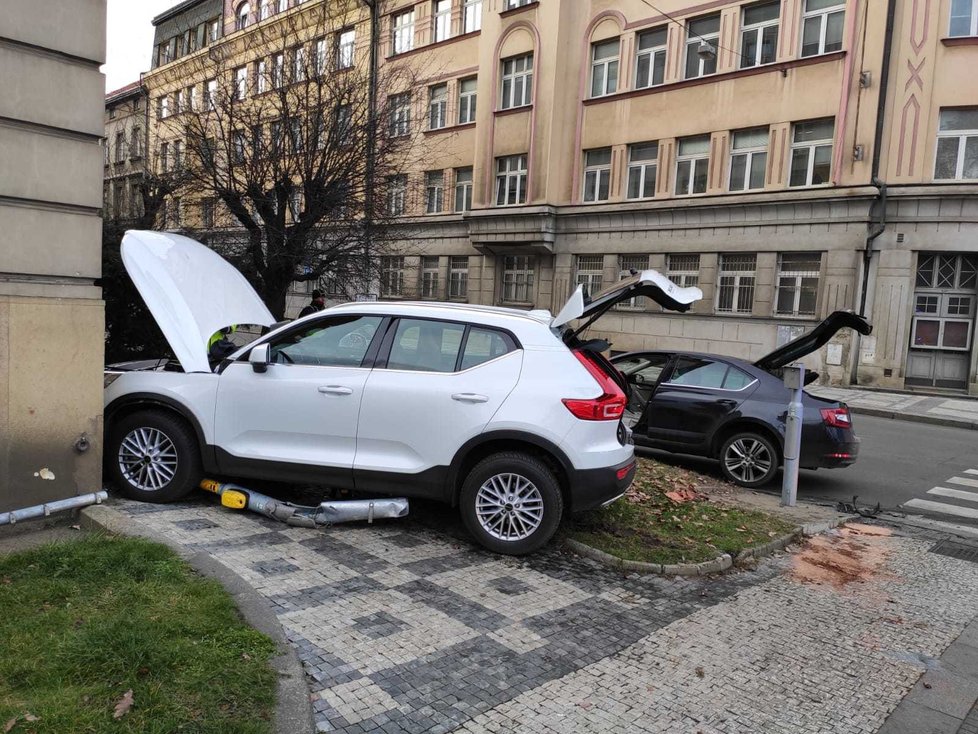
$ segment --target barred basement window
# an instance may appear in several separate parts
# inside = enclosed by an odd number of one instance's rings
[[[700,254],[668,254],[667,259],[667,277],[679,287],[693,287],[699,285]]]
[[[529,256],[510,256],[503,258],[502,297],[503,302],[518,303],[531,303],[533,296],[534,272],[534,260]]]
[[[804,253],[790,254],[784,253],[779,255],[778,274],[775,311],[776,315],[786,315],[799,316],[816,314],[817,297],[821,260],[821,253]]]
[[[467,298],[468,265],[469,258],[466,256],[451,256],[449,263],[449,298],[456,299],[463,299]]]
[[[640,272],[649,269],[649,254],[643,255],[623,255],[619,257],[619,280],[623,280],[632,276],[632,271]],[[617,310],[641,310],[645,308],[645,296],[638,296],[620,302],[613,307]]]
[[[435,256],[424,256],[421,260],[421,297],[431,299],[438,298],[439,294],[439,257]]]
[[[380,296],[401,296],[403,293],[404,279],[404,257],[400,256],[382,256],[380,259]]]
[[[748,314],[752,313],[756,276],[756,254],[739,254],[729,255],[721,254],[718,279],[716,312],[721,313],[729,313]]]
[[[578,256],[576,262],[575,285],[585,285],[585,298],[589,297],[601,291],[602,287],[603,273],[603,256]]]

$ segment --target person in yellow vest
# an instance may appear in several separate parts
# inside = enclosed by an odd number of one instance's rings
[[[208,354],[209,360],[213,363],[219,362],[233,352],[238,347],[229,338],[237,329],[237,325],[232,325],[221,329],[214,333],[208,341]]]

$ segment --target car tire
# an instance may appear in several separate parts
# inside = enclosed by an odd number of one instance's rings
[[[481,460],[466,476],[460,493],[460,510],[464,524],[480,545],[494,552],[507,555],[524,555],[538,550],[550,540],[558,528],[563,511],[563,501],[559,484],[552,470],[539,458],[520,452],[500,452]]]
[[[770,482],[776,473],[779,465],[779,454],[773,442],[762,434],[753,432],[742,432],[730,436],[723,444],[719,457],[722,473],[727,480],[742,487],[753,488],[762,486]]]
[[[202,475],[200,451],[196,436],[190,427],[178,417],[162,411],[150,410],[132,413],[115,422],[108,434],[105,450],[106,454],[107,473],[113,485],[125,496],[134,500],[163,503],[179,500],[199,485]]]

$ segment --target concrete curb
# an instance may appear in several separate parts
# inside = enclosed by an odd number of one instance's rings
[[[138,536],[166,545],[203,576],[218,581],[232,597],[244,620],[251,626],[271,638],[277,645],[279,654],[269,660],[277,675],[276,707],[274,717],[274,729],[277,734],[291,734],[315,731],[310,695],[303,670],[295,650],[286,638],[283,628],[266,600],[257,593],[244,579],[209,555],[201,552],[192,553],[173,541],[106,505],[91,505],[80,512],[80,524],[87,529],[97,529],[119,535]]]
[[[971,430],[978,430],[978,421],[971,421],[967,420],[910,413],[906,413],[885,409],[855,406],[847,403],[851,412],[858,415],[864,415],[925,424],[959,428]]]
[[[851,521],[860,519],[859,515],[848,515],[834,521],[825,523],[810,523],[796,528],[793,532],[774,539],[766,544],[743,549],[734,557],[725,553],[710,561],[693,564],[658,564],[625,560],[570,538],[562,539],[565,545],[579,555],[593,559],[603,564],[620,570],[652,574],[686,576],[703,576],[719,573],[748,560],[761,558],[772,554],[805,537],[811,537],[831,530]]]

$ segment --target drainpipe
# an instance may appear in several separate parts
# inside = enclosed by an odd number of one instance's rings
[[[880,86],[877,107],[871,173],[871,183],[878,191],[876,198],[871,206],[870,219],[870,231],[867,236],[863,254],[863,275],[858,313],[866,315],[870,272],[873,254],[873,244],[877,238],[885,232],[887,223],[887,184],[879,178],[882,142],[884,133],[885,113],[893,39],[893,31],[896,0],[888,0],[883,52],[880,77]],[[851,384],[858,384],[858,365],[861,336],[856,332],[855,339],[855,355],[852,362]]]

